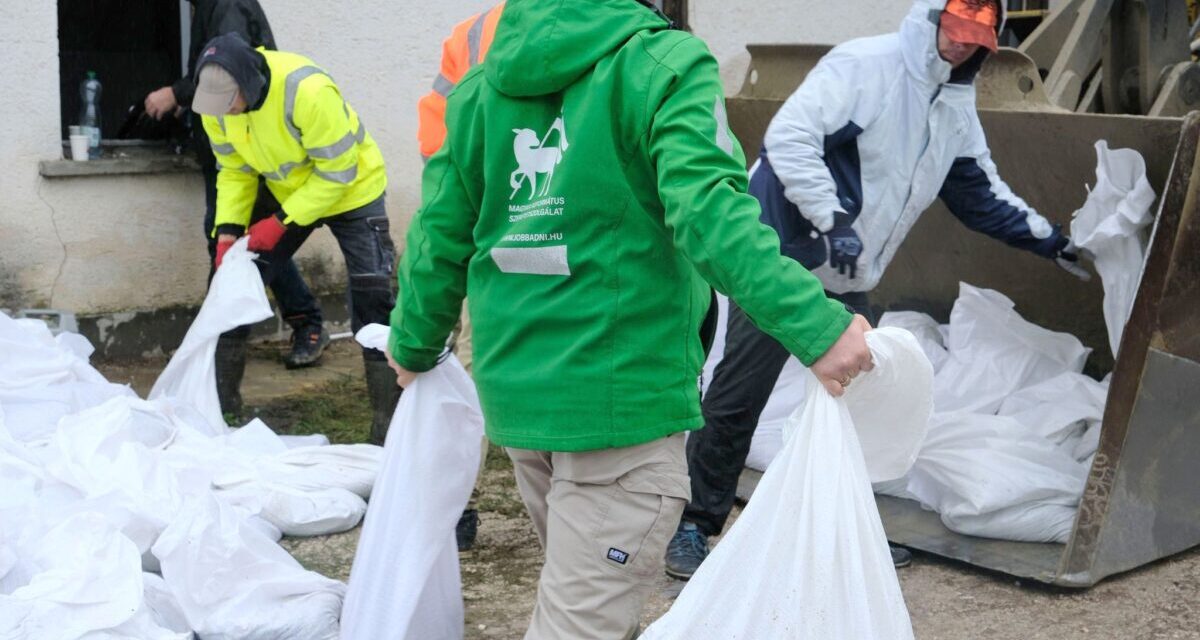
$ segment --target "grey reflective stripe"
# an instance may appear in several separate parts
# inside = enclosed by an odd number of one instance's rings
[[[314,66],[305,66],[292,71],[285,80],[285,94],[284,98],[285,114],[285,124],[292,136],[297,142],[301,142],[301,134],[294,122],[294,114],[295,100],[299,85],[303,80],[313,75],[326,73],[319,68]]]
[[[508,248],[495,247],[490,250],[491,257],[501,272],[513,274],[552,275],[570,275],[570,270],[567,258],[567,245],[558,245],[557,246]]]
[[[228,155],[235,153],[235,147],[231,144],[214,143],[210,141],[210,144],[213,151],[217,153]]]
[[[347,133],[344,137],[332,144],[321,147],[313,148],[306,148],[308,155],[313,157],[327,159],[332,159],[341,155],[351,148],[356,142],[356,135],[353,133]],[[359,132],[363,131],[360,125]]]
[[[255,173],[255,170],[247,164],[243,164],[238,170],[244,173],[251,174]]]
[[[355,138],[357,142],[361,144],[365,141],[366,133],[365,128],[360,119],[359,127],[355,134]]]
[[[223,116],[217,116],[216,119],[219,127],[223,134],[226,132],[226,129],[224,121]]]
[[[483,28],[484,23],[488,13],[484,11],[475,21],[470,28],[467,37],[469,49],[469,65],[474,66],[480,62],[479,52]]]
[[[312,161],[306,158],[303,162],[291,162],[285,163],[279,167],[278,171],[263,173],[264,177],[271,180],[280,181],[285,180],[290,173],[295,169],[310,164]]]
[[[357,164],[345,170],[330,172],[325,172],[318,169],[314,169],[314,174],[329,181],[344,184],[348,184],[354,181],[357,175]]]
[[[434,92],[443,97],[447,97],[451,90],[454,88],[455,84],[448,79],[442,74],[439,73],[434,82],[432,88]]]

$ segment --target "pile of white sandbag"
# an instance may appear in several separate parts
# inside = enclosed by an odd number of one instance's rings
[[[233,430],[221,423],[211,359],[219,333],[271,314],[259,277],[242,241],[227,253],[198,318],[148,400],[141,400],[129,388],[109,383],[86,362],[92,348],[80,335],[53,335],[40,321],[14,320],[0,313],[0,487],[0,638],[60,639],[101,638],[308,639],[336,638],[345,584],[303,569],[277,542],[282,535],[316,535],[352,529],[362,517],[381,459],[381,448],[368,445],[331,446],[322,438],[280,438],[259,420]]]
[[[934,367],[934,413],[918,459],[907,477],[875,486],[878,492],[916,500],[939,513],[947,528],[965,534],[1022,541],[1066,542],[1099,440],[1108,383],[1081,374],[1089,351],[1072,335],[1050,331],[1023,320],[1010,300],[998,292],[963,285],[947,326],[917,311],[885,313],[879,327],[898,327],[912,332]],[[1097,143],[1097,182],[1071,224],[1071,237],[1092,255],[1105,289],[1104,313],[1114,357],[1141,277],[1146,245],[1144,230],[1152,220],[1150,209],[1155,197],[1146,178],[1144,161],[1135,150],[1110,150],[1104,140]],[[782,375],[768,406],[783,403],[770,417],[765,413],[753,440],[748,466],[764,469],[780,449],[777,416],[800,404],[791,379]]]

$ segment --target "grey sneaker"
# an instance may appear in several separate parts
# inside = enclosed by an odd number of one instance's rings
[[[668,546],[665,559],[665,572],[671,577],[682,580],[689,580],[709,553],[707,538],[697,527],[694,523],[682,521]]]
[[[910,565],[912,560],[912,553],[905,548],[889,545],[889,548],[893,562],[895,568],[901,568]]]
[[[320,325],[310,325],[293,331],[291,350],[283,357],[286,369],[293,369],[311,366],[317,363],[330,341],[330,337],[327,331]]]

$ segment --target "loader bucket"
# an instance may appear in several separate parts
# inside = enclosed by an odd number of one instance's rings
[[[1095,180],[1095,140],[1107,139],[1111,148],[1135,148],[1146,160],[1148,177],[1158,196],[1156,219],[1143,276],[1115,363],[1110,355],[1102,312],[1102,288],[1098,278],[1083,284],[1045,260],[967,230],[938,202],[925,213],[910,233],[871,299],[878,311],[908,309],[926,312],[946,322],[962,281],[1003,292],[1025,318],[1046,328],[1073,333],[1094,350],[1087,371],[1094,375],[1113,373],[1097,450],[1070,539],[1065,545],[999,541],[957,534],[945,528],[937,515],[908,500],[878,496],[877,503],[890,541],[1020,577],[1070,587],[1089,587],[1108,575],[1126,571],[1200,544],[1200,385],[1200,287],[1200,167],[1196,155],[1200,113],[1178,118],[1072,113],[1048,104],[1033,61],[1012,49],[991,58],[977,80],[980,117],[999,171],[1012,190],[1053,222],[1067,226]],[[748,47],[752,62],[741,92],[727,101],[730,125],[753,162],[770,119],[828,47],[768,45]]]

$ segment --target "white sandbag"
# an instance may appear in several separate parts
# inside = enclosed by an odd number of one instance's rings
[[[914,335],[904,329],[882,328],[866,333],[866,340],[876,367],[857,376],[843,397],[853,421],[871,482],[883,482],[902,477],[914,464],[926,435],[932,410],[931,391],[934,377],[932,367]]]
[[[115,396],[136,396],[127,386],[108,383],[87,361],[94,349],[87,339],[77,334],[64,333],[54,337],[44,322],[30,319],[14,320],[0,312],[0,408],[6,415],[6,427],[14,438],[23,442],[43,442],[52,435],[59,419],[67,415],[96,406]]]
[[[140,555],[134,544],[119,533],[105,517],[96,513],[82,513],[60,522],[19,551],[31,568],[32,578],[8,595],[0,595],[0,638],[36,638],[40,640],[75,640],[89,633],[118,627],[131,619],[142,604],[142,576]]]
[[[890,311],[884,313],[879,319],[878,328],[893,327],[905,329],[914,335],[931,364],[935,373],[939,370],[949,356],[946,346],[946,339],[943,333],[943,327],[932,317],[924,313],[912,311]]]
[[[92,348],[85,338],[72,334],[63,334],[56,338],[43,321],[31,319],[13,319],[0,311],[0,390],[29,389],[38,389],[57,384],[72,382],[106,383],[106,379],[87,362]]]
[[[237,515],[231,507],[211,496],[189,502],[154,544],[153,552],[160,561],[164,580],[191,628],[204,640],[325,640],[338,637],[338,617],[345,588],[343,584],[302,568],[288,553]]]
[[[258,480],[237,484],[217,490],[214,494],[223,501],[256,515],[275,527],[284,535],[298,537],[309,537],[343,532],[353,528],[362,520],[367,508],[365,501],[358,495],[340,488],[302,489],[268,480]]]
[[[805,398],[805,383],[809,376],[805,367],[794,357],[789,357],[782,370],[769,399],[765,406],[753,435],[745,466],[764,472],[767,467],[783,448],[783,426]]]
[[[1044,381],[1067,371],[1080,373],[1089,352],[1078,339],[1069,334],[1050,331],[1026,321],[1015,311],[1013,302],[998,292],[960,283],[960,294],[952,310],[948,345],[949,356],[934,380],[934,405],[937,412],[964,412],[992,414],[1009,395],[1022,388]]]
[[[944,524],[953,531],[976,536],[1031,542],[1065,542],[1069,535],[1075,512],[1086,480],[1087,468],[1034,431],[1009,417],[962,413],[934,414],[919,457],[909,475],[908,490],[922,502],[940,513]]]
[[[212,435],[224,434],[227,429],[220,408],[216,387],[214,354],[220,334],[239,326],[249,324],[271,317],[272,313],[258,270],[253,261],[257,254],[249,252],[246,247],[249,238],[241,238],[226,252],[221,266],[215,273],[205,300],[179,348],[157,380],[148,397],[152,400],[163,397],[172,397],[196,407],[206,418]]]
[[[1097,155],[1096,182],[1082,208],[1075,212],[1071,224],[1071,235],[1077,246],[1093,254],[1096,268],[1102,280],[1105,294],[1103,308],[1112,353],[1116,356],[1123,331],[1137,291],[1144,262],[1146,244],[1140,232],[1154,219],[1150,209],[1156,196],[1147,178],[1144,158],[1134,149],[1109,150],[1105,139],[1094,143]]]
[[[729,299],[722,294],[718,293],[716,299],[718,310],[713,342],[708,355],[702,369],[701,378],[701,389],[702,395],[707,392],[716,366],[724,356],[725,338],[727,330],[728,311]]]
[[[805,367],[793,356],[785,364],[775,385],[771,395],[761,414],[752,439],[745,466],[763,472],[782,448],[782,427],[788,418],[802,402],[804,395]],[[702,393],[706,393],[711,383],[716,367],[724,357],[729,301],[723,294],[717,294],[718,315],[713,344],[703,368],[701,378]]]
[[[1102,419],[1107,395],[1108,385],[1079,373],[1065,372],[1055,377],[1022,389],[1004,399],[996,414],[1011,417],[1036,433],[1056,444],[1060,444],[1072,435],[1080,435],[1089,423],[1099,423]]]
[[[687,584],[671,609],[642,634],[642,640],[683,640],[689,638],[746,638],[898,640],[914,637],[871,488],[857,433],[884,434],[884,425],[856,425],[845,402],[833,398],[814,380],[810,380],[808,396],[787,427],[790,434],[780,455],[765,473],[746,509]],[[880,379],[897,380],[911,394],[929,398],[931,368],[911,334],[901,338],[899,329],[868,332]],[[888,422],[903,425],[922,425],[929,415],[900,415],[912,407],[899,410]],[[896,354],[904,353],[893,373],[889,356],[876,350],[884,343]],[[919,440],[919,434],[896,433],[897,438]],[[750,594],[754,597],[731,598],[729,594]],[[905,369],[919,362],[916,370]]]
[[[401,397],[388,432],[383,463],[359,541],[342,616],[342,639],[374,639],[385,629],[389,638],[419,640],[457,640],[463,637],[463,607],[454,528],[470,496],[478,470],[483,421],[474,384],[455,357],[450,356],[431,371],[420,374]],[[366,347],[386,348],[387,327],[365,327],[356,338]]]

